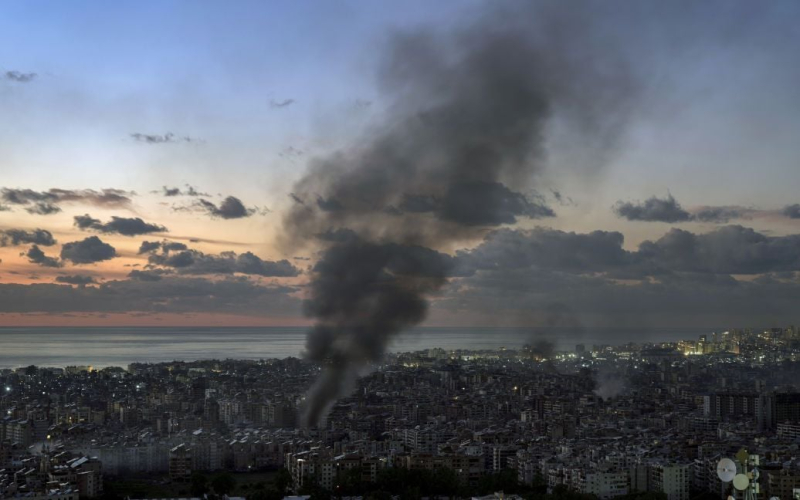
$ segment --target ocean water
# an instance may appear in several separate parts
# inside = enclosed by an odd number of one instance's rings
[[[281,358],[302,355],[307,327],[242,328],[118,327],[0,327],[0,368],[13,368],[30,365],[60,367],[71,365],[91,365],[98,368],[109,366],[126,366],[132,362],[160,362],[176,360]],[[438,347],[448,350],[463,349],[497,349],[503,347],[514,349],[540,339],[552,341],[558,350],[574,350],[576,344],[606,344],[617,345],[629,342],[662,342],[696,338],[703,333],[709,333],[707,329],[663,329],[609,328],[582,330],[563,328],[550,329],[457,327],[453,328],[418,328],[402,333],[391,344],[390,351],[398,352],[419,350]]]

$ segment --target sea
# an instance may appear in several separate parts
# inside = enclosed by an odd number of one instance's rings
[[[16,368],[30,365],[57,367],[89,365],[98,368],[113,366],[125,367],[132,362],[154,363],[178,360],[187,361],[206,359],[254,359],[302,357],[308,327],[0,327],[0,368]],[[618,345],[630,342],[672,342],[684,339],[697,339],[700,334],[710,333],[708,329],[678,328],[607,328],[585,329],[557,328],[421,327],[403,332],[394,338],[389,348],[390,352],[403,352],[439,348],[447,350],[515,349],[540,340],[548,340],[560,351],[574,351],[576,344],[583,344],[588,348],[596,344]]]

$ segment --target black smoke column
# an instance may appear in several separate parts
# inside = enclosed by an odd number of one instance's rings
[[[460,259],[437,250],[470,243],[491,228],[555,215],[534,189],[535,179],[545,165],[546,139],[552,128],[574,139],[574,149],[597,149],[597,161],[588,168],[600,168],[607,148],[614,146],[636,90],[626,66],[595,29],[588,11],[593,3],[536,3],[490,3],[493,10],[450,34],[418,32],[397,35],[389,43],[379,75],[380,88],[390,107],[381,125],[358,145],[312,162],[292,194],[294,205],[284,220],[285,245],[295,248],[315,242],[324,249],[314,269],[306,313],[317,320],[307,339],[307,358],[324,364],[323,372],[309,394],[303,423],[316,425],[333,403],[350,391],[360,369],[380,359],[390,341],[400,331],[423,321],[427,312],[426,297],[440,288],[447,278],[472,273]]]

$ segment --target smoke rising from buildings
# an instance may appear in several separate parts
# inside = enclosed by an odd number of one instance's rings
[[[380,359],[395,334],[424,320],[428,308],[426,298],[457,271],[451,256],[438,250],[470,242],[500,225],[555,215],[537,191],[537,176],[546,166],[547,140],[554,124],[574,137],[574,148],[613,147],[630,112],[637,85],[620,53],[594,30],[591,18],[571,3],[567,9],[550,3],[539,9],[520,3],[495,6],[475,21],[447,34],[418,31],[396,34],[387,45],[379,73],[380,90],[391,105],[384,122],[358,144],[310,163],[308,173],[296,184],[292,196],[295,201],[284,220],[285,244],[293,249],[313,243],[323,249],[314,270],[305,312],[317,321],[307,338],[307,357],[324,365],[323,372],[308,394],[304,424],[315,425],[338,398],[346,395],[361,368]],[[606,153],[598,151],[595,168],[600,168]]]
[[[626,380],[623,375],[617,372],[608,370],[601,370],[594,374],[595,388],[593,392],[598,396],[604,400],[611,398],[617,397],[625,391],[627,384]]]

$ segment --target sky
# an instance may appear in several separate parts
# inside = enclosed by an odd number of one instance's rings
[[[335,229],[353,229],[362,241],[403,243],[430,250],[448,267],[439,284],[424,291],[427,325],[592,326],[773,326],[796,322],[800,285],[800,5],[791,1],[751,2],[533,2],[514,17],[515,2],[447,1],[435,2],[305,1],[8,2],[0,11],[0,325],[306,325],[318,320],[319,288],[328,250],[343,242],[319,236]],[[508,99],[514,118],[531,128],[518,157],[500,159],[520,165],[501,168],[486,186],[503,186],[490,205],[458,204],[459,215],[439,202],[464,172],[436,165],[455,142],[463,159],[478,145],[507,140],[495,133],[502,94],[467,86],[471,78],[486,85],[497,83],[469,65],[484,43],[520,31],[524,37],[499,49],[497,75],[520,76],[542,93],[545,111],[528,121],[523,103]],[[427,154],[414,154],[417,175],[397,176],[403,164],[374,153],[395,151],[407,142]],[[434,121],[440,105],[450,102],[465,122],[450,128],[470,137],[453,140]],[[390,177],[403,193],[362,182],[378,171]],[[409,196],[427,206],[388,204]],[[430,127],[420,140],[410,118]],[[492,215],[498,198],[508,212]],[[425,234],[411,234],[400,227],[425,228]],[[403,273],[390,265],[381,269],[397,277]],[[371,193],[384,205],[365,204]]]

